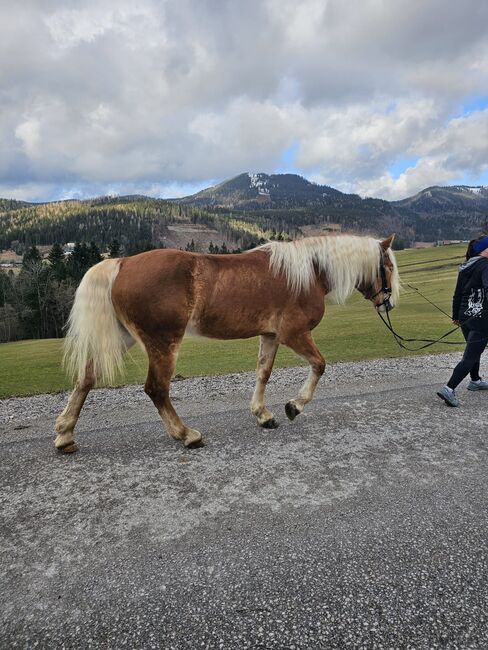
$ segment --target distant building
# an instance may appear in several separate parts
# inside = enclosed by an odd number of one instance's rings
[[[328,232],[341,232],[342,230],[342,225],[338,223],[330,223],[331,222],[328,223],[322,227],[322,230]]]
[[[436,246],[444,246],[458,244],[464,243],[468,244],[468,240],[463,240],[458,239],[454,240],[439,240],[436,242]]]
[[[413,248],[418,249],[422,249],[426,248],[435,247],[437,243],[433,242],[430,242],[418,241],[414,243]]]
[[[14,250],[8,250],[0,253],[0,268],[14,268],[20,266],[22,262],[22,256],[18,255]]]

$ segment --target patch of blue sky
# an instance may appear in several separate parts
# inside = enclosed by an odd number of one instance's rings
[[[393,179],[396,180],[408,169],[416,166],[419,159],[418,157],[413,157],[411,158],[402,158],[397,160],[389,166],[388,171]]]
[[[453,185],[463,185],[475,187],[478,186],[488,186],[488,166],[484,171],[477,175],[472,173],[466,172],[461,176],[453,180],[450,184]]]
[[[481,95],[483,96],[478,96],[467,99],[465,101],[462,105],[462,115],[468,115],[474,112],[481,111],[488,108],[488,95]]]
[[[282,153],[280,161],[278,167],[275,169],[275,173],[289,173],[300,174],[301,172],[296,165],[296,159],[298,155],[299,147],[299,142],[294,142]]]

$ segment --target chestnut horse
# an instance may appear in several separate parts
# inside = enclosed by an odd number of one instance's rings
[[[394,235],[382,241],[369,237],[342,235],[312,237],[285,243],[271,242],[243,254],[219,255],[192,253],[169,249],[157,250],[122,259],[107,259],[92,267],[85,275],[76,293],[65,344],[65,362],[77,381],[66,407],[57,419],[55,446],[58,450],[69,453],[77,450],[73,432],[86,397],[98,379],[112,381],[122,366],[124,352],[136,341],[145,349],[150,363],[144,390],[154,403],[171,437],[182,441],[186,447],[203,445],[200,432],[185,425],[176,413],[169,396],[170,383],[182,339],[186,332],[219,339],[234,339],[260,336],[256,384],[250,408],[263,428],[276,428],[277,422],[265,405],[264,394],[279,344],[285,344],[310,364],[309,375],[296,397],[287,403],[285,408],[288,419],[293,420],[312,398],[317,383],[324,371],[325,362],[310,333],[323,318],[325,296],[331,294],[342,304],[355,287],[381,311],[393,307],[398,298],[400,284],[394,255],[390,247]]]

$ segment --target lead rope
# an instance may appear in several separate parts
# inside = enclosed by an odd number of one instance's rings
[[[405,338],[395,331],[390,319],[389,310],[385,312],[387,317],[386,321],[381,312],[377,312],[383,322],[392,334],[396,342],[402,348],[409,351],[418,351],[429,347],[437,343],[440,343],[446,345],[465,345],[465,341],[445,341],[442,340],[460,328],[460,324],[447,332],[437,339],[427,339]],[[434,303],[427,298],[417,289],[411,285],[407,284],[412,289],[416,291],[428,302],[450,319],[452,317]],[[405,345],[404,342],[410,343],[413,342],[422,342],[426,344],[415,348],[411,348]],[[474,315],[463,321],[463,325],[477,317]],[[483,337],[478,340],[479,342],[488,340],[488,337]]]
[[[386,312],[386,320],[381,312],[377,312],[382,321],[393,336],[400,348],[410,351],[418,351],[429,347],[437,343],[448,345],[461,345],[466,343],[464,342],[444,341],[444,339],[459,329],[459,325],[450,330],[437,339],[428,339],[406,338],[395,331],[391,322],[388,309]],[[425,344],[415,348],[405,345],[405,343],[416,343],[416,342]]]
[[[423,294],[421,293],[419,289],[407,283],[406,286],[407,286],[418,293],[425,300],[433,306],[439,311],[446,316],[451,320],[451,316],[441,308],[429,299]]]
[[[418,351],[439,343],[446,345],[464,345],[464,341],[447,341],[443,340],[458,330],[461,327],[458,325],[441,336],[437,339],[428,339],[406,338],[396,332],[391,321],[389,311],[389,296],[382,302],[386,309],[386,320],[381,312],[377,312],[382,321],[393,336],[400,348],[410,351]],[[437,305],[421,293],[419,289],[409,284],[406,285],[418,293],[423,298],[438,310],[450,319],[450,315]],[[386,275],[384,269],[383,260],[381,260],[380,267],[384,292],[387,286],[386,279]],[[405,343],[423,343],[425,344],[415,348],[405,345]]]

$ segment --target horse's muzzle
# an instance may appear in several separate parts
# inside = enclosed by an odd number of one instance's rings
[[[382,313],[389,312],[394,308],[394,304],[389,300],[391,299],[385,299],[380,305],[376,306],[377,311]]]

